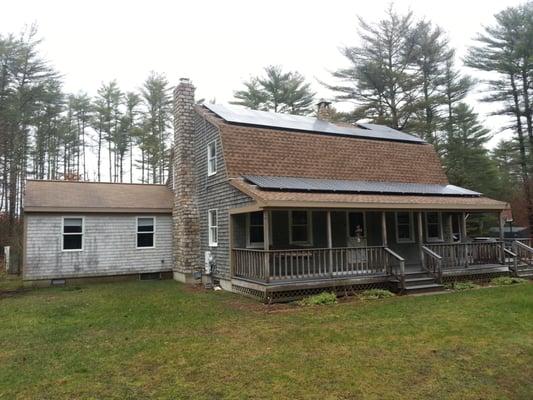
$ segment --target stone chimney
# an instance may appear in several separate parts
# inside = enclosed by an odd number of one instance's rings
[[[329,102],[323,99],[321,99],[317,106],[317,118],[321,120],[329,121],[331,118],[331,102]]]
[[[174,139],[172,169],[174,176],[173,230],[173,252],[174,262],[173,271],[174,279],[179,281],[193,283],[193,272],[201,270],[200,259],[200,226],[194,166],[194,150],[195,134],[194,109],[195,103],[194,96],[195,88],[189,79],[182,78],[174,91]]]

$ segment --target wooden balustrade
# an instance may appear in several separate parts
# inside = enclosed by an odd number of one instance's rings
[[[523,243],[524,242],[515,241],[513,244],[513,252],[515,253],[517,262],[521,264],[524,264],[528,266],[533,266],[533,248]]]
[[[425,244],[425,247],[442,257],[442,269],[466,268],[473,265],[493,264],[497,264],[501,263],[503,259],[502,252],[502,242],[496,241],[491,242],[450,243]]]
[[[233,249],[233,276],[265,282],[303,280],[312,279],[363,276],[382,273],[386,274],[387,268],[388,256],[382,245],[373,247],[318,248],[300,249],[274,250],[238,249]]]
[[[438,282],[442,282],[442,265],[443,257],[433,251],[426,246],[421,246],[422,254],[422,267],[430,273]]]

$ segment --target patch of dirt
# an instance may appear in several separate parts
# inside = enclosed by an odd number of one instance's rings
[[[0,290],[0,299],[14,297],[18,295],[22,295],[32,290],[33,289],[29,288],[20,287],[20,288],[9,290]]]

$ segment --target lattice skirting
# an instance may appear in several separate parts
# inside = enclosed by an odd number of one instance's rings
[[[512,274],[510,272],[500,271],[502,272],[482,273],[478,274],[460,275],[453,275],[443,276],[443,282],[446,283],[466,281],[471,281],[483,283],[487,283],[494,278],[502,276],[508,276]]]
[[[389,282],[374,282],[376,283],[353,284],[334,286],[328,286],[311,288],[288,290],[277,290],[271,287],[265,287],[265,291],[248,288],[234,284],[232,287],[234,291],[241,294],[258,300],[267,303],[278,303],[295,301],[305,297],[315,295],[324,292],[333,292],[338,296],[350,296],[362,291],[370,289],[392,289],[394,285]]]

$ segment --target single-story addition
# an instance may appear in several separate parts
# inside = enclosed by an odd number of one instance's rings
[[[172,272],[174,279],[190,284],[206,278],[225,289],[268,301],[285,301],[327,289],[342,293],[370,287],[387,287],[403,292],[440,289],[443,280],[527,273],[533,249],[523,244],[505,245],[501,228],[499,239],[476,241],[467,236],[466,221],[471,213],[502,213],[509,205],[473,191],[450,185],[433,146],[412,135],[375,124],[346,125],[329,122],[329,104],[321,101],[316,118],[249,110],[234,106],[195,103],[193,84],[183,78],[174,91],[175,128],[171,179],[167,186],[72,182],[28,181],[25,204],[26,244],[24,279],[32,282],[123,275]]]

